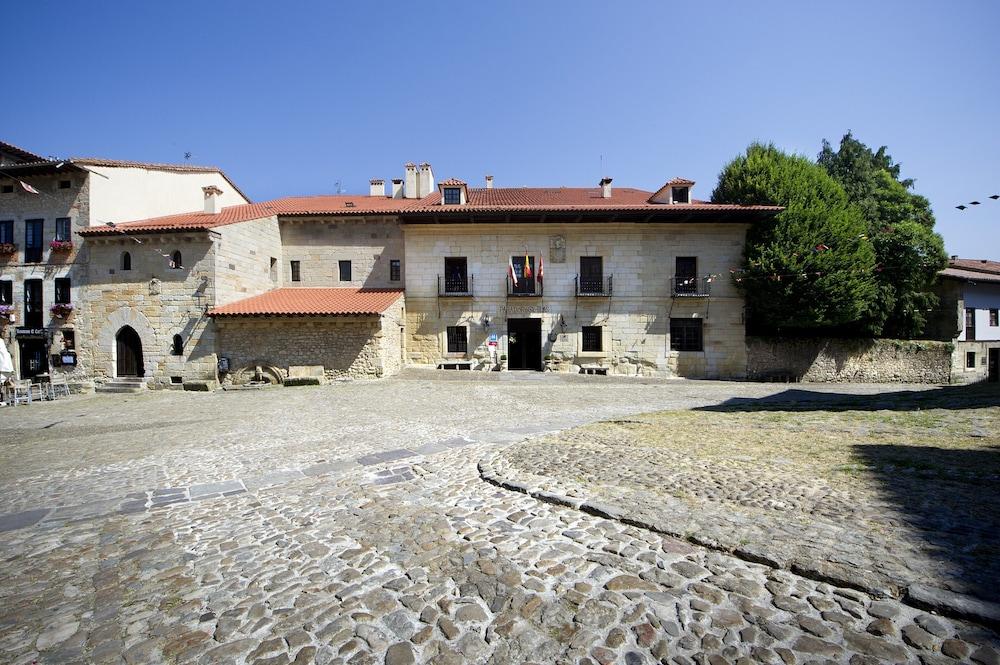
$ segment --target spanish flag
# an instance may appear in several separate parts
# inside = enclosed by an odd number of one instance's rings
[[[523,275],[525,279],[530,279],[532,276],[532,272],[529,257],[526,252],[524,260],[524,268]]]

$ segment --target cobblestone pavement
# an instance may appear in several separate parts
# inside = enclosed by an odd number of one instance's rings
[[[896,466],[869,461],[866,467],[851,466],[849,476],[817,475],[815,467],[791,455],[776,457],[757,455],[752,443],[735,443],[731,456],[698,456],[678,429],[717,422],[708,418],[689,423],[650,415],[605,422],[523,442],[493,452],[481,464],[484,474],[493,482],[596,512],[615,515],[665,533],[803,574],[881,595],[904,597],[964,616],[972,607],[982,618],[1000,623],[1000,483],[989,450],[1000,444],[1000,433],[979,430],[961,410],[954,412],[947,425],[956,436],[972,436],[978,446],[975,450],[905,447],[908,432],[915,438],[927,437],[927,430],[905,429],[886,440],[849,427],[857,418],[823,419],[812,432],[805,414],[772,427],[771,441],[788,431],[805,431],[843,441],[843,448],[870,452],[884,448]],[[977,405],[990,398],[1000,408],[1000,393],[972,394]],[[947,468],[932,467],[924,452],[930,450]],[[960,465],[960,455],[971,455],[981,468]],[[941,408],[931,400],[921,401],[924,409]],[[770,420],[757,418],[749,422],[766,427]],[[678,442],[656,441],[665,435]],[[829,434],[829,427],[849,429]]]
[[[99,493],[104,476],[116,479],[105,496],[146,488],[143,509],[85,512],[73,518],[26,520],[0,533],[0,662],[21,663],[292,663],[613,663],[1000,662],[998,635],[974,624],[935,616],[890,599],[874,600],[863,592],[835,587],[490,485],[481,480],[475,463],[508,442],[601,417],[717,402],[735,394],[771,394],[775,386],[678,382],[581,384],[560,380],[434,380],[414,373],[392,381],[233,395],[157,394],[129,400],[111,422],[101,416],[122,401],[88,397],[1,413],[3,506],[69,506],[77,494]],[[192,486],[267,475],[281,469],[311,469],[264,484],[191,501]],[[183,500],[148,505],[163,487],[185,487]],[[34,434],[57,416],[71,419],[59,435]],[[55,492],[47,497],[39,479],[51,464]],[[166,426],[175,410],[184,424]],[[348,437],[336,430],[338,419],[347,423]],[[159,423],[143,430],[119,424]],[[355,465],[313,468],[348,460]]]

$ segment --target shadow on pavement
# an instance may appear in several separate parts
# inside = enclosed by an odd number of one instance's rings
[[[804,389],[789,389],[773,395],[759,398],[731,398],[719,404],[696,408],[695,410],[722,412],[797,411],[819,410],[826,411],[875,411],[879,410],[908,411],[919,409],[968,409],[1000,407],[1000,384],[982,383],[958,386],[945,386],[931,390],[923,389],[903,390],[867,395],[848,394],[835,392],[823,392]]]

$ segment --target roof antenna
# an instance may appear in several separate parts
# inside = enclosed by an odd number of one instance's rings
[[[600,154],[599,159],[600,159],[599,178],[603,178],[604,176],[603,158],[603,154]]]
[[[338,195],[342,194],[343,192],[341,185],[341,181],[337,180],[336,182],[335,180],[335,193]]]

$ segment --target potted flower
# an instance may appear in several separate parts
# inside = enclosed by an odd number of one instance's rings
[[[58,318],[63,318],[69,315],[74,309],[72,304],[68,303],[56,303],[49,308],[52,315]]]
[[[49,243],[50,249],[54,252],[70,252],[73,248],[73,242],[68,240],[53,240]]]
[[[0,243],[0,256],[7,256],[11,255],[16,254],[18,248],[16,244],[11,242],[7,242],[5,243]]]
[[[0,326],[8,322],[14,320],[14,315],[15,309],[13,305],[0,304]]]

